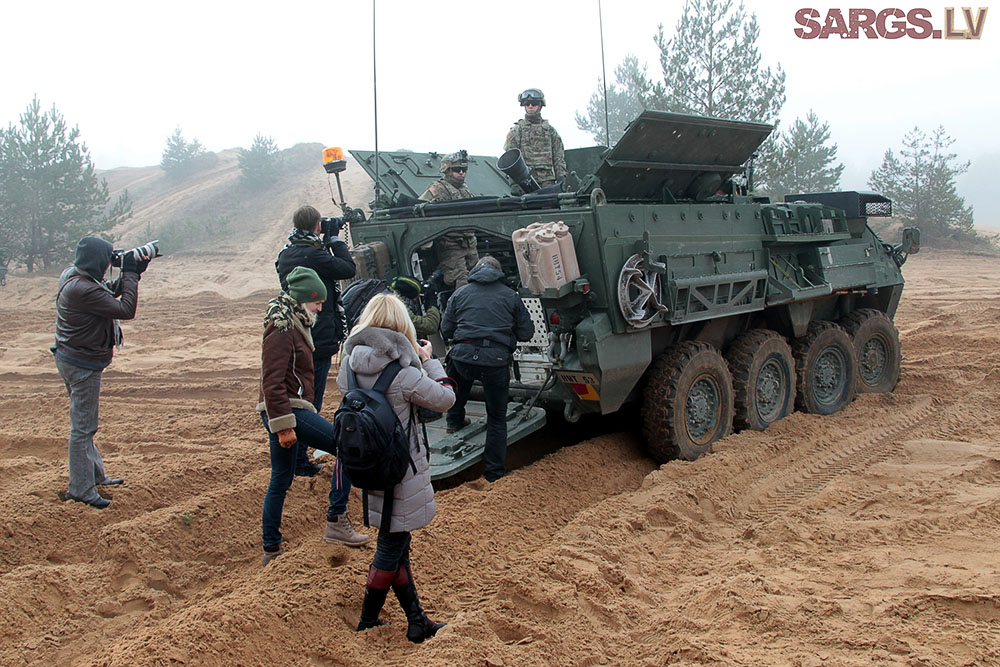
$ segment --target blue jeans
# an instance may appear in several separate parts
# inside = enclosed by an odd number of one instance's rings
[[[318,414],[321,411],[328,375],[332,365],[332,356],[320,357],[313,356],[314,368],[314,397],[313,404]],[[307,446],[304,445],[296,447],[296,468],[302,468],[307,467],[310,463]],[[319,448],[329,452],[329,448],[323,447]]]
[[[310,446],[328,450],[332,448],[333,432],[332,424],[317,414],[305,409],[293,409],[297,424],[295,430],[298,443],[289,449],[281,447],[277,434],[268,432],[270,451],[271,473],[270,481],[263,503],[262,520],[263,546],[268,547],[278,547],[281,543],[280,525],[285,497],[294,477],[296,450]],[[329,499],[330,508],[340,514],[345,513],[350,489],[350,482],[340,471],[339,461],[334,471]],[[268,424],[266,413],[261,412],[261,420],[267,430]]]
[[[450,359],[447,371],[449,376],[456,380],[457,384],[455,404],[448,411],[446,421],[449,426],[461,426],[464,422],[466,405],[474,382],[478,380],[483,385],[487,417],[487,424],[484,455],[485,471],[485,478],[492,482],[504,476],[507,444],[507,427],[506,416],[509,391],[509,367],[480,366]]]
[[[410,562],[409,555],[410,551],[411,533],[407,532],[395,532],[383,531],[379,529],[375,552],[372,565],[377,569],[385,571],[394,572],[400,567],[409,566]]]
[[[94,444],[94,436],[98,429],[99,398],[101,385],[102,371],[87,369],[55,357],[55,363],[69,393],[71,427],[68,445],[69,479],[67,494],[84,502],[93,502],[101,498],[95,484],[104,482],[107,478],[102,457]]]

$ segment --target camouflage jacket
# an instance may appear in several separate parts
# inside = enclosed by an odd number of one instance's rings
[[[552,184],[567,175],[567,171],[563,143],[557,131],[545,119],[538,123],[532,123],[523,118],[518,120],[508,133],[504,146],[504,152],[513,148],[519,148],[527,166],[533,169],[536,181],[542,187]]]
[[[439,202],[460,199],[471,198],[474,196],[471,192],[464,184],[460,187],[456,187],[445,178],[442,178],[431,184],[427,189],[420,197],[420,199],[431,202]]]

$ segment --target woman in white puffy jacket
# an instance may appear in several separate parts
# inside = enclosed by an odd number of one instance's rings
[[[402,367],[385,394],[403,425],[410,424],[411,409],[419,406],[443,413],[455,402],[453,383],[446,375],[439,361],[432,358],[430,342],[416,340],[415,331],[404,304],[392,294],[378,294],[368,303],[344,345],[344,357],[338,377],[338,384],[342,395],[348,391],[347,365],[354,371],[359,387],[370,389],[387,366],[397,360]],[[411,428],[410,453],[414,466],[394,489],[389,530],[379,530],[376,550],[367,580],[358,631],[385,624],[378,618],[389,589],[393,590],[408,619],[407,639],[419,643],[434,635],[444,624],[431,621],[421,607],[414,584],[409,556],[412,531],[426,526],[434,517],[435,507],[429,469],[429,454],[419,436],[420,428]],[[379,491],[369,491],[368,502],[371,525],[382,525],[383,494]]]

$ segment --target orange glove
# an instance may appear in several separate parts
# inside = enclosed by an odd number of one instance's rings
[[[290,428],[282,430],[277,433],[280,445],[284,448],[289,448],[295,445],[297,441],[295,430]]]

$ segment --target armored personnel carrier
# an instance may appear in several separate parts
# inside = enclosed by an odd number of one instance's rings
[[[904,286],[900,265],[920,246],[916,230],[906,230],[902,244],[887,245],[867,226],[868,217],[891,215],[891,202],[874,192],[795,193],[779,203],[747,194],[746,164],[773,128],[768,125],[647,111],[634,120],[616,146],[567,150],[568,183],[520,196],[511,196],[512,182],[490,156],[472,156],[466,182],[475,199],[423,204],[416,199],[438,176],[439,154],[435,153],[350,151],[382,190],[367,221],[350,225],[352,244],[384,259],[364,270],[386,280],[400,274],[429,280],[437,267],[432,242],[445,232],[474,231],[480,255],[495,255],[532,314],[537,335],[515,352],[520,374],[508,414],[511,442],[540,427],[553,407],[571,422],[588,413],[610,414],[637,402],[648,452],[659,463],[678,457],[693,460],[734,429],[765,429],[794,410],[826,415],[839,411],[860,392],[889,392],[898,384],[901,357],[899,335],[892,321]],[[431,426],[432,476],[449,476],[481,459],[484,425],[480,420],[451,435]],[[554,222],[564,223],[561,263],[578,265],[578,276],[566,270],[560,281],[540,280],[531,262],[537,250],[523,230]]]

